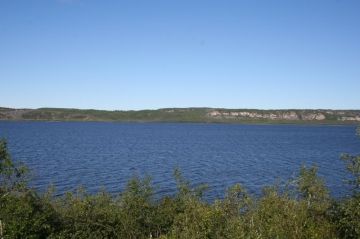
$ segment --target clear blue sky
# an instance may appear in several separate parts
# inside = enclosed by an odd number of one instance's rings
[[[201,106],[233,108],[315,108],[360,109],[360,0],[353,0],[264,1],[253,0],[246,1],[234,0],[130,0],[126,1],[82,0],[0,0],[0,106],[15,107],[62,107],[108,109],[134,109]]]

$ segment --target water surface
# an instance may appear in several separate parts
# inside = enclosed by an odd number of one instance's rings
[[[120,192],[129,178],[134,175],[151,175],[159,195],[174,193],[176,187],[173,177],[173,171],[177,166],[193,184],[207,183],[210,189],[207,198],[222,197],[226,188],[235,183],[241,183],[251,192],[260,193],[263,186],[272,184],[277,180],[284,180],[296,175],[301,165],[318,165],[320,175],[324,177],[333,195],[347,193],[342,181],[346,176],[343,163],[339,158],[342,153],[360,153],[360,140],[355,134],[355,126],[273,125],[194,124],[170,123],[116,123],[94,122],[18,122],[0,121],[0,137],[6,138],[13,157],[26,163],[33,172],[32,186],[42,191],[50,184],[55,185],[59,194],[83,185],[91,192],[96,192],[104,186],[110,192]]]

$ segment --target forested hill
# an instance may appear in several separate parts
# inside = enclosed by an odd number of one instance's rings
[[[56,121],[112,121],[135,122],[213,122],[236,123],[322,123],[337,124],[360,123],[360,110],[326,110],[328,109],[304,110],[293,109],[285,110],[269,110],[247,109],[228,109],[206,108],[168,108],[153,110],[123,111],[88,110],[78,109],[50,108],[24,109],[0,108],[0,120],[33,120]]]

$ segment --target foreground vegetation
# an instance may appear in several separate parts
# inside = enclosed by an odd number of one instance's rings
[[[176,169],[174,174],[178,187],[177,193],[173,196],[167,196],[160,199],[155,199],[151,182],[148,178],[134,178],[129,181],[125,190],[115,198],[104,191],[92,196],[80,188],[76,193],[68,193],[61,197],[53,197],[51,191],[40,195],[27,186],[27,169],[11,160],[5,141],[0,141],[0,238],[164,238],[297,238],[360,238],[360,156],[344,155],[343,159],[353,179],[348,182],[352,185],[352,194],[337,200],[331,198],[323,180],[319,178],[315,167],[302,167],[296,179],[291,181],[286,187],[274,186],[264,188],[262,196],[256,197],[248,194],[243,186],[238,184],[229,188],[224,199],[209,203],[202,199],[204,187],[192,188]]]

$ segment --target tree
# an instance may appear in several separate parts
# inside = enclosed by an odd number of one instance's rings
[[[26,185],[26,179],[25,177],[28,171],[26,167],[22,165],[18,165],[13,162],[9,153],[8,150],[6,141],[2,139],[1,141],[0,139],[0,195],[13,190],[18,190],[23,189]]]
[[[344,198],[342,202],[338,205],[336,217],[337,224],[340,237],[345,238],[360,238],[360,155],[354,155],[346,154],[342,156],[342,160],[346,163],[346,167],[352,176],[352,180],[348,180],[348,182],[352,187],[352,191],[353,195],[350,197]],[[360,126],[357,129],[357,134],[360,135]]]

